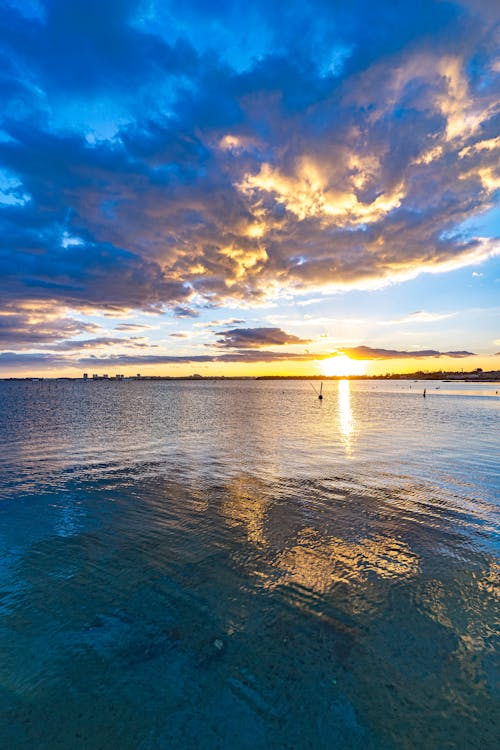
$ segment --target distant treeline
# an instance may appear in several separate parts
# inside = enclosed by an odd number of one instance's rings
[[[418,371],[411,373],[388,373],[381,375],[327,376],[315,374],[301,375],[223,376],[201,376],[197,374],[188,376],[164,376],[146,375],[125,377],[117,376],[90,378],[84,382],[120,382],[124,380],[145,381],[206,381],[237,380],[241,381],[248,380],[303,380],[332,381],[348,379],[356,380],[441,380],[475,382],[493,382],[500,381],[500,370],[492,371],[484,371],[479,368],[470,372]],[[83,378],[60,377],[50,378],[25,376],[27,377],[14,377],[0,378],[0,381],[74,381],[83,380]]]
[[[500,370],[492,371],[484,371],[480,369],[469,372],[444,372],[440,371],[434,372],[419,371],[411,373],[388,373],[381,375],[324,376],[322,375],[315,375],[279,376],[265,375],[256,377],[257,380],[317,380],[326,381],[347,379],[352,380],[434,380],[481,381],[495,381],[500,380]]]

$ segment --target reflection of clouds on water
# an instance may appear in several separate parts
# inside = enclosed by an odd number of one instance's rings
[[[330,506],[327,517],[322,515],[324,526],[317,526],[313,519],[318,511],[318,500],[326,499],[304,492],[300,503],[289,505],[285,517],[282,512],[282,503],[275,503],[276,496],[267,483],[251,475],[241,474],[226,484],[222,509],[226,522],[242,530],[259,559],[261,585],[268,589],[275,589],[282,586],[298,586],[316,595],[322,595],[340,586],[347,586],[350,592],[348,608],[352,612],[372,609],[376,604],[369,598],[375,580],[388,583],[414,578],[421,573],[420,558],[407,543],[381,528],[378,533],[362,533],[354,539],[342,538],[336,523],[334,510]],[[282,493],[286,490],[281,483],[275,490]]]
[[[223,513],[229,523],[244,526],[248,541],[257,545],[266,545],[265,525],[266,515],[269,505],[269,499],[266,495],[266,485],[258,479],[249,475],[241,475],[231,480],[227,486],[227,494],[223,506]]]
[[[275,562],[281,573],[278,584],[298,584],[318,593],[325,593],[337,584],[367,583],[371,574],[383,579],[407,579],[417,576],[420,570],[420,561],[418,556],[404,543],[389,536],[380,535],[373,538],[362,539],[358,542],[350,542],[334,537],[322,539],[314,529],[304,529],[298,537],[297,544],[277,555]]]
[[[345,451],[347,455],[351,454],[352,448],[352,439],[355,428],[355,424],[351,405],[350,392],[350,380],[340,380],[338,383],[338,403],[339,425],[340,432]]]
[[[478,581],[478,586],[481,590],[486,592],[500,602],[500,564],[495,561],[492,561],[484,578]]]

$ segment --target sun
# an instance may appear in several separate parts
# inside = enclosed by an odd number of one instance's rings
[[[344,354],[340,354],[321,361],[320,366],[323,372],[326,377],[346,377],[366,374],[367,362],[361,360],[353,360]]]

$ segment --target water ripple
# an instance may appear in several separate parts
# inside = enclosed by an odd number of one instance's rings
[[[1,747],[60,750],[70,748],[318,748],[411,749],[420,747],[489,750],[498,748],[500,567],[498,557],[498,402],[494,399],[448,394],[424,401],[398,384],[326,385],[324,407],[313,405],[307,383],[166,383],[88,384],[68,382],[48,388],[46,384],[0,383],[2,458],[0,524],[0,641],[5,657],[0,665]]]

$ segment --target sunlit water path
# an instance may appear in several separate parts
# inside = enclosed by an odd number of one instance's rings
[[[98,382],[0,382],[0,438],[2,447],[0,485],[0,748],[140,748],[256,748],[492,749],[500,747],[499,622],[499,385],[356,381],[326,382],[321,403],[306,381]]]

